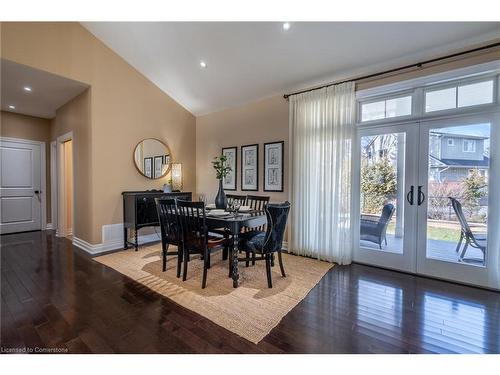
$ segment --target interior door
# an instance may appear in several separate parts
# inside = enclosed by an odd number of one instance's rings
[[[418,162],[416,155],[418,144],[418,123],[373,127],[358,130],[355,146],[355,163],[359,168],[353,176],[354,186],[360,187],[353,198],[354,220],[354,261],[410,272],[416,271],[415,238],[416,212],[416,192],[413,186],[417,176]]]
[[[500,142],[500,126],[498,113],[478,116],[460,117],[447,120],[423,122],[420,126],[420,155],[417,194],[418,216],[417,265],[417,273],[470,284],[500,289],[499,275],[500,257],[499,251],[500,209],[500,184],[499,180]]]
[[[1,168],[0,173],[0,233],[4,234],[9,233],[36,230],[41,230],[41,146],[37,144],[33,144],[14,141],[0,140],[0,164]]]

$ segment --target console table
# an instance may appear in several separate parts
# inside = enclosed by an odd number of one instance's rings
[[[160,190],[150,190],[148,191],[128,191],[122,192],[123,200],[123,212],[124,234],[124,249],[128,249],[128,245],[133,245],[136,252],[138,249],[138,232],[141,228],[150,227],[155,227],[160,225],[156,207],[155,198],[170,198],[186,200],[192,200],[192,192],[181,192],[165,193]],[[128,240],[129,229],[134,229],[134,243]]]

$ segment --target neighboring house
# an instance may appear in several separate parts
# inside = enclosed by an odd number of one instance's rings
[[[485,146],[485,141],[489,137],[458,134],[444,133],[434,131],[430,133],[430,178],[435,181],[440,182],[451,182],[460,181],[467,177],[472,170],[478,169],[480,174],[488,178],[488,174],[489,160]]]

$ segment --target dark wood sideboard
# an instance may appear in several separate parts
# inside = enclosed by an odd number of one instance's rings
[[[155,198],[170,198],[186,200],[192,201],[192,192],[181,192],[165,193],[159,190],[151,190],[149,191],[128,191],[122,192],[123,200],[123,212],[124,234],[124,249],[128,249],[128,245],[134,245],[136,252],[138,249],[138,231],[142,228],[159,226],[159,220],[156,207]],[[134,242],[128,241],[128,233],[130,229],[134,229]]]

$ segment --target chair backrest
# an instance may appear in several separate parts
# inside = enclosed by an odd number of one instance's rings
[[[204,202],[194,202],[181,200],[177,200],[178,215],[181,226],[184,249],[195,251],[202,251],[204,246],[207,244],[207,232],[205,210],[205,206]]]
[[[263,252],[268,253],[278,251],[282,249],[282,244],[288,216],[291,204],[287,201],[283,203],[268,203],[265,210],[267,218],[267,227],[265,241],[263,247]]]
[[[227,194],[226,195],[228,201],[228,205],[232,204],[234,202],[240,205],[240,206],[245,205],[246,199],[246,195]]]
[[[161,233],[162,241],[171,244],[177,245],[180,239],[181,235],[181,230],[178,216],[177,212],[177,208],[175,199],[167,199],[155,198],[155,201],[160,224]]]
[[[260,211],[264,211],[266,206],[270,199],[270,197],[268,196],[261,196],[247,195],[246,200],[246,205],[250,206],[252,210]]]
[[[456,199],[452,197],[448,197],[451,201],[452,206],[461,226],[462,231],[468,236],[472,237],[472,232],[463,212],[461,203]]]
[[[394,205],[389,203],[390,204],[385,204],[383,208],[382,213],[379,219],[379,225],[388,225],[392,217],[395,210],[395,209]]]

